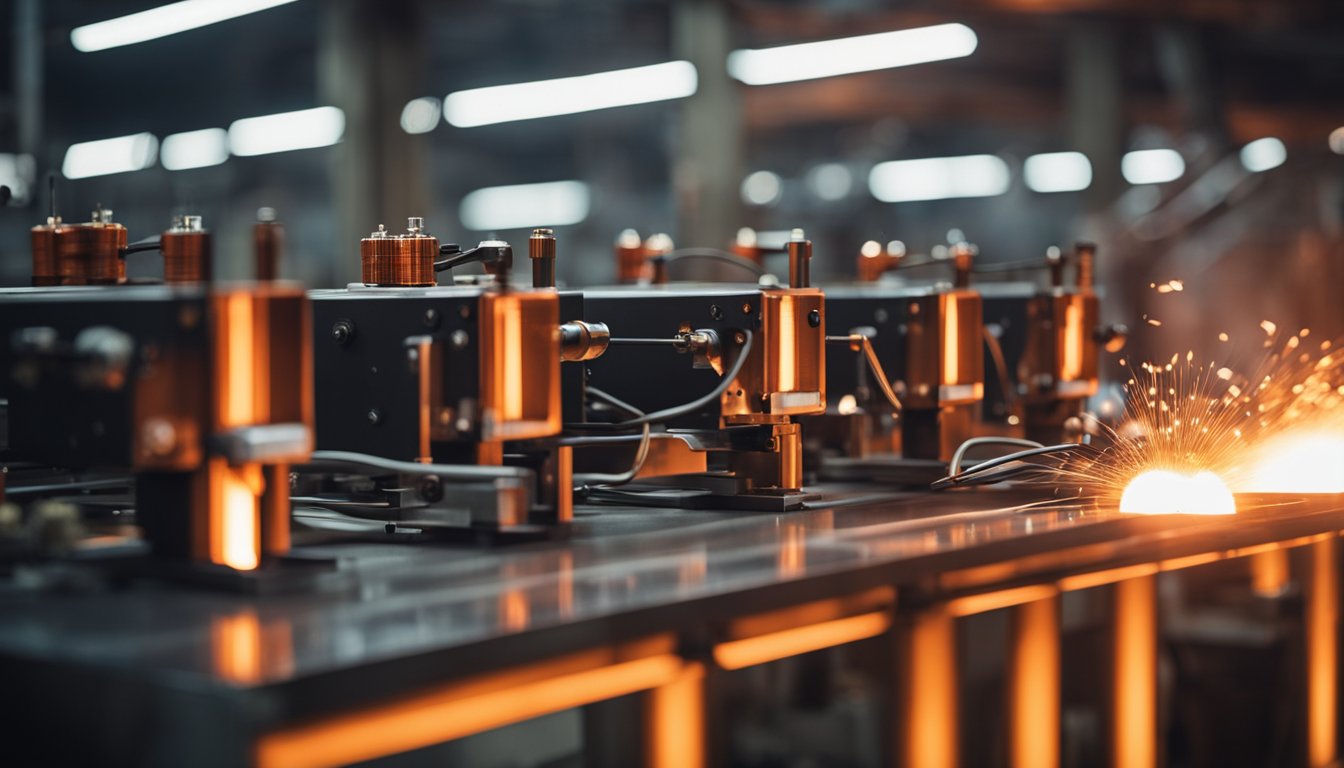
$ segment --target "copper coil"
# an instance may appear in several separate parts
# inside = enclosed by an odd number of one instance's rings
[[[121,283],[125,281],[125,263],[121,253],[128,241],[126,228],[122,224],[93,222],[82,224],[58,225],[53,234],[60,281],[61,285],[93,285]]]
[[[260,281],[273,281],[279,278],[279,263],[283,246],[284,229],[280,223],[275,221],[259,221],[253,229],[256,279]]]
[[[207,282],[211,275],[211,246],[209,233],[203,230],[180,231],[168,230],[161,235],[160,246],[163,258],[165,284]]]
[[[56,232],[60,228],[60,224],[48,224],[33,227],[31,231],[32,265],[32,286],[51,286],[60,284],[60,275],[56,251]]]
[[[437,237],[412,234],[381,237],[370,237],[361,239],[362,283],[371,286],[397,286],[406,287],[435,285],[437,281],[434,264],[439,254],[439,243]]]

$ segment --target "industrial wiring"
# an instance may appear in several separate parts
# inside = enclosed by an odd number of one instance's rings
[[[665,265],[688,260],[698,260],[713,261],[734,266],[752,273],[758,278],[769,273],[761,266],[750,260],[731,252],[707,248],[688,248],[677,250],[665,255],[651,257],[653,261],[658,261]]]
[[[583,473],[574,476],[575,492],[587,492],[591,486],[604,485],[617,485],[627,483],[635,479],[647,459],[651,440],[650,424],[646,421],[638,438],[639,442],[631,468],[624,473]],[[589,395],[629,414],[637,418],[644,415],[642,411],[596,387],[588,387],[586,391]],[[626,442],[633,436],[588,436],[576,438],[569,438],[567,442],[562,439],[562,444],[575,445]]]
[[[1073,452],[1083,447],[1078,444],[1069,443],[1046,446],[1015,438],[974,438],[967,443],[979,440],[984,444],[995,442],[1016,445],[1030,444],[1034,447],[981,462],[966,470],[960,472],[960,462],[964,455],[962,448],[970,447],[963,443],[950,467],[950,474],[932,483],[930,489],[936,491],[966,485],[980,485],[991,484],[1026,472],[1053,471],[1052,468],[1032,463],[1023,463],[1007,471],[990,474],[989,470],[1000,468],[1035,457]]]
[[[735,382],[749,356],[753,342],[753,335],[750,330],[742,329],[744,339],[733,365],[722,377],[718,385],[708,393],[693,401],[619,422],[598,422],[575,424],[567,424],[565,428],[600,430],[623,430],[650,424],[666,422],[695,412],[718,400]]]
[[[903,406],[887,377],[869,337],[859,332],[845,336],[826,336],[827,343],[847,343],[853,350],[853,345],[858,344],[863,354],[872,375],[877,381],[882,393],[896,412],[902,412]]]

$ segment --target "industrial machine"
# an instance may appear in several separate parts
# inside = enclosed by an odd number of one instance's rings
[[[651,504],[696,505],[712,504],[751,509],[785,509],[799,506],[803,499],[802,433],[796,418],[825,410],[825,300],[821,291],[810,286],[809,267],[813,249],[802,230],[794,230],[788,244],[789,282],[787,287],[720,284],[655,284],[634,287],[584,290],[585,313],[612,326],[611,351],[588,365],[587,393],[600,402],[603,412],[572,428],[584,433],[605,433],[588,439],[578,438],[580,474],[596,473],[663,489],[638,495],[628,488],[621,497]]]
[[[808,441],[818,456],[818,469],[823,477],[873,479],[924,486],[944,473],[956,448],[974,435],[974,411],[984,393],[981,348],[982,312],[980,294],[970,286],[976,249],[966,242],[953,245],[945,262],[953,270],[953,280],[914,285],[880,282],[882,276],[901,267],[904,254],[899,242],[885,248],[869,241],[858,256],[859,283],[826,287],[833,343],[826,365],[831,400],[826,414],[807,419]]]
[[[391,234],[383,226],[361,242],[362,282],[343,289],[313,291],[315,356],[319,384],[315,395],[319,460],[313,470],[343,468],[357,479],[326,472],[304,484],[310,502],[350,511],[371,510],[389,527],[452,533],[486,529],[521,533],[571,520],[571,448],[558,440],[563,422],[561,359],[583,361],[603,352],[606,328],[580,319],[583,297],[554,290],[555,238],[550,230],[536,229],[529,244],[534,286],[527,289],[511,284],[512,247],[492,240],[466,251],[428,234],[421,218],[412,217],[405,233]],[[437,273],[472,263],[482,263],[487,274],[437,286]],[[582,403],[582,371],[571,372],[568,401]],[[560,323],[562,306],[570,320]]]

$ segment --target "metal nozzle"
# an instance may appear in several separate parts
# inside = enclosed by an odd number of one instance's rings
[[[975,247],[968,243],[962,242],[951,247],[950,254],[955,270],[954,287],[959,288],[969,288],[972,270],[974,265]]]
[[[561,344],[561,361],[584,361],[594,359],[604,354],[610,344],[610,329],[605,323],[576,320],[560,324]]]
[[[796,228],[791,231],[790,239],[787,245],[787,250],[789,257],[789,268],[790,288],[806,288],[810,286],[810,262],[812,255],[812,242],[807,240],[803,229]]]

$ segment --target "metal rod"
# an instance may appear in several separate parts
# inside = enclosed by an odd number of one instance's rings
[[[684,343],[681,339],[676,337],[662,338],[613,337],[609,339],[609,345],[621,344],[635,346],[675,346]]]
[[[1021,604],[1013,608],[1010,659],[1010,719],[1009,764],[1021,768],[1056,768],[1060,763],[1060,670],[1059,597],[1053,596]]]
[[[1307,658],[1306,669],[1307,749],[1308,765],[1313,768],[1336,765],[1338,753],[1337,734],[1339,650],[1338,643],[1339,600],[1337,538],[1331,536],[1310,546],[1308,553],[1308,570],[1305,581],[1305,604],[1304,631]]]
[[[1117,582],[1113,589],[1113,644],[1112,765],[1139,768],[1154,768],[1157,764],[1157,635],[1156,576],[1151,574]]]

